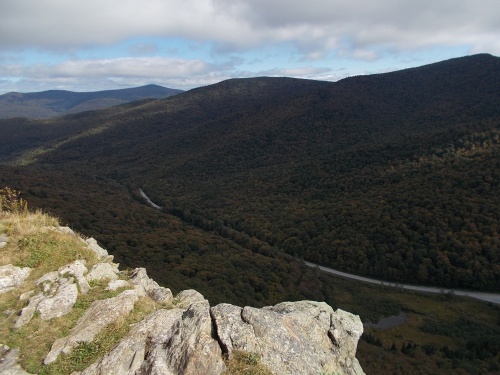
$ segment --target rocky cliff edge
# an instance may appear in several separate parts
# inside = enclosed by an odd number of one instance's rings
[[[118,374],[231,374],[231,361],[242,357],[250,367],[257,363],[263,374],[364,374],[354,354],[363,329],[359,317],[341,310],[334,311],[327,303],[310,301],[286,302],[265,308],[240,307],[229,304],[221,304],[211,307],[203,295],[194,290],[185,290],[174,296],[169,289],[158,285],[142,268],[120,271],[110,255],[91,238],[84,240],[69,228],[43,223],[48,218],[15,218],[11,215],[0,216],[0,308],[3,315],[0,332],[0,374],[65,373],[76,375]],[[22,220],[42,221],[35,225],[23,226]],[[66,254],[67,246],[73,249]]]

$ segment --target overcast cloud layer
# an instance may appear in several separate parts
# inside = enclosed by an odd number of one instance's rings
[[[37,91],[54,87],[82,91],[135,86],[150,83],[184,89],[216,82],[227,78],[263,75],[283,75],[317,79],[335,80],[349,75],[394,70],[474,53],[489,53],[500,56],[500,2],[496,0],[363,0],[310,0],[306,2],[282,0],[36,0],[0,0],[0,93],[11,91]]]

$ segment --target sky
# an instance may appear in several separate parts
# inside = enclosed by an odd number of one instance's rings
[[[0,94],[8,92],[33,92],[54,89],[78,91],[94,91],[154,84],[186,90],[219,82],[231,78],[266,76],[281,76],[334,81],[350,76],[388,72],[478,53],[500,54],[500,0],[490,0],[214,0],[0,0]]]

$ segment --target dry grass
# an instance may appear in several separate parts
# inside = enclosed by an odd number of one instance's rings
[[[113,297],[120,293],[123,290],[113,291],[107,291],[104,286],[96,287],[91,289],[88,294],[80,294],[71,312],[60,318],[48,320],[43,320],[37,315],[26,325],[18,329],[14,330],[12,328],[15,322],[13,317],[9,319],[9,323],[0,329],[0,335],[6,338],[7,345],[20,349],[20,362],[23,368],[31,373],[65,373],[63,372],[52,372],[49,367],[43,366],[42,362],[46,355],[50,350],[52,343],[57,339],[66,336],[69,332],[83,315],[93,301]],[[21,310],[23,303],[16,299],[13,308],[15,310]]]
[[[131,313],[126,317],[124,317],[112,323],[106,327],[96,336],[92,342],[86,343],[82,343],[69,354],[60,356],[55,362],[47,366],[36,365],[29,367],[27,363],[26,369],[31,372],[40,374],[61,375],[69,374],[75,371],[81,371],[96,361],[102,356],[110,351],[130,330],[134,324],[144,319],[156,309],[155,303],[150,299],[146,297],[141,297],[136,303]]]
[[[88,269],[98,261],[96,256],[78,236],[62,233],[56,229],[59,225],[57,219],[40,212],[30,213],[25,211],[16,213],[0,212],[0,233],[8,235],[9,240],[6,246],[0,250],[0,265],[13,264],[17,266],[33,268],[31,274],[21,287],[9,292],[0,294],[0,311],[5,312],[5,319],[0,320],[0,332],[1,342],[20,350],[19,362],[27,372],[41,374],[67,374],[83,369],[107,352],[123,337],[127,334],[133,324],[144,319],[148,315],[157,309],[163,307],[146,297],[141,297],[129,315],[109,325],[90,343],[83,343],[68,355],[63,355],[55,362],[47,366],[43,365],[43,359],[50,350],[52,343],[59,338],[66,336],[86,311],[93,301],[114,297],[122,292],[124,288],[113,291],[106,290],[107,282],[95,282],[88,294],[80,294],[71,312],[60,318],[48,320],[42,320],[37,313],[29,323],[18,329],[13,329],[18,312],[27,304],[19,299],[19,294],[36,289],[34,281],[46,273],[57,270],[61,267],[77,259],[85,259]]]
[[[42,227],[52,226],[56,227],[60,225],[57,218],[55,218],[38,210],[35,212],[0,212],[0,219],[7,227],[11,235],[15,235],[21,233],[25,235],[28,234],[40,231]]]
[[[227,369],[222,375],[273,375],[270,371],[260,363],[260,358],[258,354],[253,353],[249,353],[241,351],[234,351],[232,354],[232,358],[225,361]]]
[[[3,249],[0,249],[0,265],[15,264],[19,257],[19,253],[17,250],[18,241],[22,238],[34,234],[46,232],[48,227],[55,227],[59,226],[58,220],[39,211],[33,213],[25,212],[21,213],[9,212],[0,212],[0,227],[1,233],[7,234],[9,237],[9,241]]]
[[[21,267],[29,267],[33,269],[30,279],[34,280],[46,273],[57,269],[78,259],[85,260],[88,267],[96,263],[97,257],[78,236],[74,236],[59,232],[56,228],[60,225],[56,219],[40,212],[33,213],[1,213],[0,222],[9,236],[9,241],[5,247],[0,250],[0,265],[12,264]]]

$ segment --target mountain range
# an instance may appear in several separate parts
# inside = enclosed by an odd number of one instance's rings
[[[493,357],[498,356],[498,341],[490,338],[499,332],[475,313],[438,324],[431,320],[452,315],[419,310],[428,305],[417,296],[388,298],[389,291],[366,291],[350,282],[343,284],[304,265],[302,259],[344,271],[395,282],[487,291],[500,291],[500,58],[482,53],[391,73],[352,77],[336,82],[264,77],[232,80],[183,92],[165,99],[137,101],[97,111],[88,111],[45,119],[12,118],[0,120],[0,185],[18,189],[31,206],[49,211],[75,230],[95,238],[112,253],[123,268],[145,267],[155,280],[176,292],[194,287],[212,303],[227,302],[240,305],[269,306],[285,300],[316,299],[361,315],[362,321],[372,321],[404,311],[411,316],[407,327],[417,331],[403,341],[428,345],[417,359],[402,355],[416,369],[423,360],[444,371],[438,363],[484,358],[480,368],[495,368]],[[401,343],[399,336],[384,332],[361,342],[361,349],[371,354],[373,367],[383,374],[383,361],[377,355],[376,338]],[[161,210],[151,207],[138,190],[144,191]],[[436,333],[449,337],[436,344]],[[481,327],[459,332],[453,327]]]
[[[44,120],[18,119],[0,121],[2,135],[0,158],[5,164],[67,176],[78,171],[76,178],[106,179],[133,190],[141,188],[166,212],[189,224],[260,253],[283,253],[355,273],[396,281],[450,287],[496,290],[500,288],[498,219],[500,215],[499,180],[500,59],[489,55],[476,55],[392,73],[349,78],[336,83],[284,78],[236,79],[182,93],[163,100],[131,103],[125,106]],[[103,236],[107,246],[116,254],[131,253],[142,261],[151,255],[120,246]],[[81,231],[87,229],[86,219],[73,217],[75,208],[68,201],[67,210],[60,213]],[[173,250],[157,248],[159,254]]]
[[[51,90],[40,92],[25,93],[11,92],[0,96],[0,118],[22,117],[39,118],[45,118],[72,113],[85,111],[102,109],[117,105],[148,98],[156,99],[165,98],[183,92],[180,90],[167,88],[156,85],[146,85],[141,87],[122,89],[91,92],[77,92],[62,90]]]

